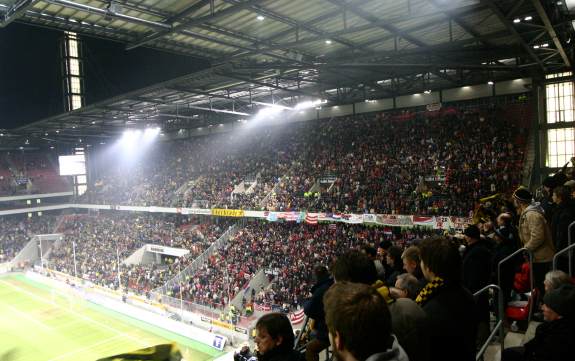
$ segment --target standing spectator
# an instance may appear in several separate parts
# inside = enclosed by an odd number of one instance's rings
[[[314,270],[314,275],[316,282],[311,290],[312,294],[312,298],[304,305],[304,313],[310,318],[314,320],[315,336],[306,346],[306,361],[318,361],[320,352],[329,346],[329,340],[327,328],[325,321],[325,317],[323,301],[323,296],[331,286],[333,284],[333,280],[325,266],[317,265]]]
[[[397,278],[400,274],[404,273],[402,259],[401,261],[402,249],[396,246],[391,246],[386,255],[386,262],[389,267],[390,271],[386,276],[386,285],[391,288],[396,282]]]
[[[301,355],[293,349],[295,341],[294,333],[290,322],[286,315],[279,313],[271,313],[263,316],[257,321],[256,326],[257,333],[255,338],[255,342],[257,346],[257,357],[258,361],[301,361]]]
[[[513,194],[517,209],[520,214],[519,227],[519,234],[522,245],[533,253],[533,278],[534,285],[543,295],[544,291],[543,282],[545,275],[550,269],[552,260],[555,252],[551,236],[551,232],[543,214],[543,209],[536,203],[532,202],[533,195],[527,189],[519,188]]]
[[[363,250],[372,261],[373,261],[376,268],[377,274],[379,279],[385,279],[385,271],[384,267],[382,263],[377,257],[377,251],[374,247],[368,246],[364,246]]]
[[[569,188],[564,186],[561,186],[554,188],[552,197],[555,207],[551,223],[551,230],[556,252],[568,247],[568,229],[570,224],[575,221],[575,206],[571,198]],[[559,268],[565,271],[568,271],[568,258],[567,254],[565,254],[559,258]]]
[[[518,263],[516,258],[508,261],[501,266],[501,274],[499,274],[499,263],[518,249],[517,244],[516,234],[510,224],[511,220],[511,216],[507,213],[503,213],[497,217],[498,228],[495,231],[495,246],[493,251],[492,266],[492,282],[500,286],[505,305],[509,302],[513,285],[515,273]]]
[[[475,360],[477,325],[477,320],[475,316],[475,303],[472,295],[462,284],[461,279],[462,271],[461,258],[457,246],[446,238],[427,238],[419,244],[421,255],[421,266],[424,276],[429,282],[417,297],[416,302],[421,305],[427,316],[430,339],[430,348],[429,359],[434,360],[456,360],[471,361]]]
[[[391,297],[389,288],[380,280],[378,280],[374,264],[365,254],[355,251],[351,251],[339,257],[338,257],[333,267],[333,273],[336,284],[340,282],[351,282],[369,285],[376,289],[385,300],[389,308],[391,315],[392,330],[407,354],[412,361],[429,360],[429,334],[426,321],[426,316],[422,309],[413,301],[407,298],[403,298],[395,299]]]
[[[490,284],[491,266],[492,255],[487,244],[487,240],[482,239],[479,228],[475,225],[469,225],[464,231],[464,235],[467,246],[463,255],[462,266],[462,272],[463,284],[470,292],[475,293]],[[489,335],[489,295],[485,293],[476,298],[477,304],[478,338],[477,342],[479,346],[486,340]]]
[[[390,290],[392,297],[397,298],[407,298],[415,300],[417,296],[423,287],[420,286],[419,280],[409,273],[405,273],[398,276],[395,286]]]
[[[403,268],[405,271],[415,277],[418,281],[421,289],[427,284],[427,282],[421,270],[420,261],[420,252],[418,246],[410,246],[402,253]]]
[[[326,321],[328,326],[330,339],[334,352],[337,361],[382,361],[386,360],[405,361],[410,360],[400,344],[392,332],[391,315],[385,301],[377,291],[368,285],[353,283],[337,283],[327,292],[324,299],[326,315]]]
[[[561,361],[573,359],[573,340],[575,340],[575,286],[571,285],[564,285],[559,288],[550,291],[545,295],[542,308],[545,321],[537,327],[534,338],[526,343],[524,346],[505,349],[502,353],[502,361]]]

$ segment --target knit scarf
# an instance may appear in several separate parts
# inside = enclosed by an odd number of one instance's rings
[[[432,281],[428,282],[426,286],[421,290],[416,299],[416,303],[421,306],[426,303],[429,299],[441,289],[444,288],[445,284],[444,280],[439,277],[435,277]]]

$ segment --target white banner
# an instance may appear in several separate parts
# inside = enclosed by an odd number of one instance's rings
[[[148,252],[167,255],[171,256],[180,257],[185,255],[189,253],[190,251],[185,249],[175,248],[164,246],[149,244],[147,244],[145,249]]]

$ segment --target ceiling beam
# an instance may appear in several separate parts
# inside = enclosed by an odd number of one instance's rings
[[[481,43],[489,46],[493,46],[494,44],[482,37],[480,33],[474,29],[469,25],[455,12],[452,10],[444,8],[444,4],[440,3],[439,0],[429,0],[435,7],[439,9],[446,14],[446,16],[454,22],[465,31],[476,39]]]
[[[3,18],[0,24],[0,28],[5,27],[22,16],[28,8],[29,9],[33,4],[37,0],[20,0],[10,6],[3,16]]]
[[[532,0],[533,5],[535,8],[539,16],[542,20],[549,35],[552,39],[555,45],[555,46],[564,62],[567,67],[571,67],[571,62],[554,28],[547,14],[540,1],[541,0]]]
[[[481,2],[487,5],[496,16],[499,20],[506,28],[511,35],[515,38],[534,61],[539,64],[540,67],[545,73],[546,69],[545,65],[533,50],[527,43],[523,38],[520,33],[516,30],[513,24],[505,15],[496,3],[492,0],[481,0]]]
[[[193,19],[184,21],[176,25],[176,22],[193,12],[207,4],[211,1],[201,1],[198,6],[193,5],[189,8],[185,10],[180,14],[166,20],[166,24],[170,27],[153,33],[146,35],[137,41],[126,46],[126,50],[131,50],[148,43],[162,38],[176,32],[180,32],[187,28],[206,23],[206,22],[218,20],[223,17],[231,15],[239,11],[262,1],[263,0],[250,0],[227,8],[218,12]]]

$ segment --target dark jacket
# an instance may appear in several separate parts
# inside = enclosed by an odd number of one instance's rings
[[[557,205],[555,209],[552,217],[551,226],[552,237],[556,251],[559,251],[564,248],[568,246],[568,228],[571,223],[575,220],[575,205],[570,202],[562,202],[561,204]]]
[[[315,321],[316,338],[323,341],[329,342],[328,330],[325,321],[325,315],[323,301],[323,297],[324,295],[334,282],[332,278],[327,278],[327,279],[320,281],[313,286],[311,290],[312,294],[312,298],[304,304],[304,313]]]
[[[477,325],[477,320],[475,316],[475,310],[476,306],[472,294],[461,285],[446,285],[446,287],[435,292],[423,305],[423,309],[427,315],[427,322],[430,334],[430,349],[429,360],[446,360],[475,361]]]
[[[491,283],[499,284],[499,263],[518,249],[518,241],[515,234],[511,231],[504,229],[508,227],[502,227],[498,230],[507,238],[496,244],[494,248],[491,265],[492,269],[492,276]],[[519,265],[520,257],[516,257],[509,260],[502,264],[501,271],[501,287],[505,297],[504,302],[509,299],[510,293],[513,288],[514,277]]]
[[[492,261],[492,254],[485,240],[480,240],[475,243],[467,247],[464,253],[462,267],[463,272],[462,276],[463,284],[471,293],[475,293],[484,287],[490,284],[491,279]],[[489,321],[489,299],[488,293],[484,293],[477,298],[477,313],[478,320],[485,321]]]
[[[526,360],[533,361],[561,361],[573,359],[573,346],[575,342],[575,323],[568,319],[564,318],[557,320],[543,323],[538,326],[535,333],[535,337],[524,345]]]

